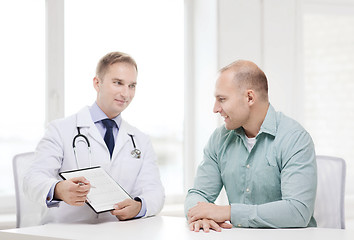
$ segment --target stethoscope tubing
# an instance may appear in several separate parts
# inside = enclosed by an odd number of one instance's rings
[[[72,144],[74,152],[76,163],[79,170],[79,165],[77,153],[76,148],[76,140],[81,137],[82,138],[86,141],[83,142],[86,142],[89,153],[89,167],[92,167],[91,148],[90,143],[87,137],[84,135],[80,133],[80,129],[81,128],[77,127],[78,134],[73,138],[73,142]],[[80,141],[79,139],[78,141]],[[82,139],[81,141],[83,141]]]
[[[83,134],[80,133],[80,129],[81,128],[77,127],[78,134],[74,136],[72,144],[73,149],[75,158],[76,164],[79,170],[79,165],[77,153],[76,148],[76,143],[77,141],[81,141],[86,142],[89,153],[89,164],[90,168],[92,166],[91,147],[89,139]],[[141,155],[141,151],[140,150],[136,148],[136,146],[133,135],[129,134],[128,134],[131,138],[134,149],[131,151],[131,155],[135,158],[140,159]],[[84,139],[79,139],[79,138],[83,138]]]

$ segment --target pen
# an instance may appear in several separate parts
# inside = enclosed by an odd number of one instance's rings
[[[77,183],[81,186],[86,185],[82,182]],[[97,188],[95,186],[91,185],[91,188]]]

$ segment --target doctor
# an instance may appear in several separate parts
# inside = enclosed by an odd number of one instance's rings
[[[97,100],[92,106],[84,108],[76,114],[63,119],[56,120],[50,123],[45,135],[38,145],[36,151],[36,159],[31,169],[24,178],[24,190],[29,198],[40,203],[44,208],[42,224],[50,222],[100,221],[125,220],[133,218],[150,216],[158,213],[164,205],[164,189],[161,182],[155,154],[148,136],[133,127],[123,120],[121,114],[128,106],[134,97],[137,83],[137,65],[133,58],[122,52],[113,52],[107,54],[99,61],[93,81],[93,85],[97,93]],[[117,203],[114,211],[97,214],[85,203],[86,197],[91,187],[90,183],[83,177],[69,179],[64,181],[59,178],[59,172],[81,168],[85,168],[93,166],[102,166],[133,198]],[[77,157],[75,157],[73,146],[74,140]],[[79,133],[84,136],[74,139]],[[91,148],[91,154],[88,148],[88,143]]]

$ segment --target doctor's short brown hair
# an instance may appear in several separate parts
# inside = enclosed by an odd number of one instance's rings
[[[138,71],[136,62],[135,61],[131,56],[125,53],[121,52],[110,52],[101,58],[98,63],[96,69],[96,75],[97,77],[102,79],[106,73],[108,69],[109,66],[114,64],[117,63],[125,63],[130,64],[135,67],[136,71]]]

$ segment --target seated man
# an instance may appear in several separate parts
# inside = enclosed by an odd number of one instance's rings
[[[215,99],[214,112],[220,114],[224,119],[225,125],[217,128],[211,136],[204,150],[204,158],[198,169],[193,188],[189,190],[185,201],[185,213],[188,219],[190,230],[195,231],[212,229],[219,231],[223,228],[237,227],[266,228],[313,227],[317,225],[313,216],[317,182],[317,174],[314,145],[310,136],[300,124],[281,113],[274,110],[268,99],[268,89],[267,78],[261,69],[251,61],[239,60],[221,69],[215,87]],[[224,185],[230,206],[221,206],[213,204]]]

